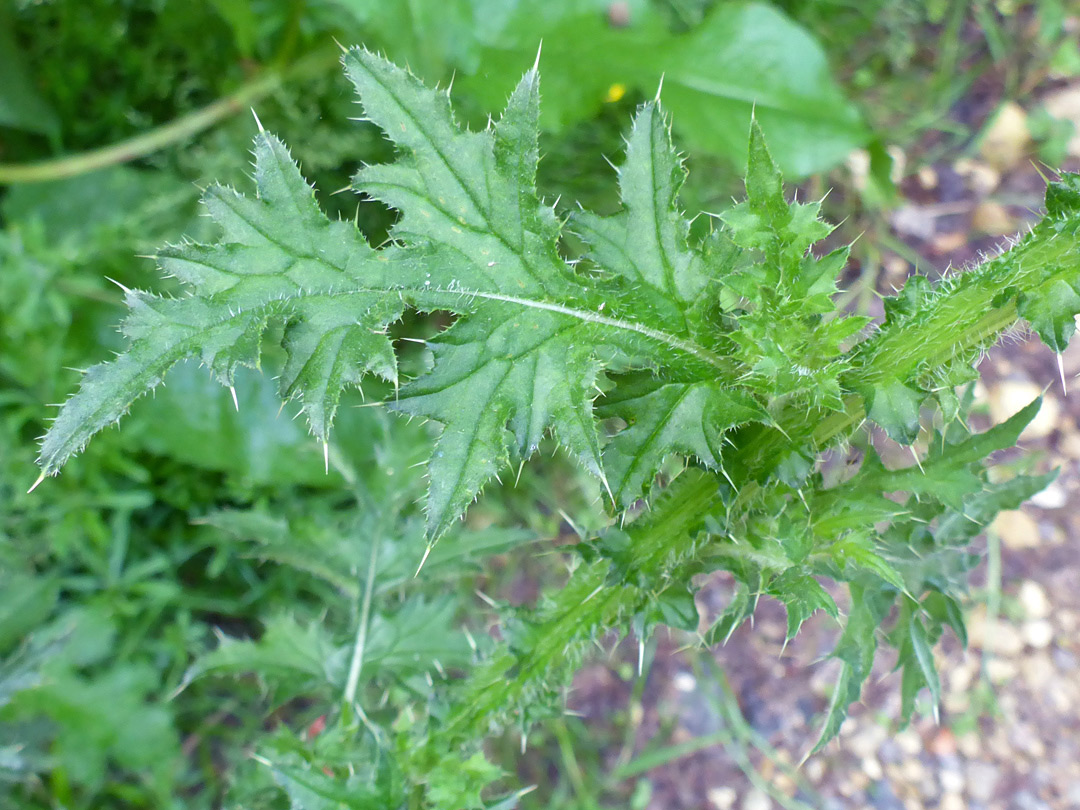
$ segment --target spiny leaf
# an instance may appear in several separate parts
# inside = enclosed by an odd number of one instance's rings
[[[1048,289],[1037,294],[1021,296],[1018,303],[1018,314],[1026,320],[1047,346],[1056,352],[1062,352],[1067,348],[1070,338],[1075,331],[1075,316],[1080,313],[1080,293],[1075,285],[1063,280],[1055,280]]]
[[[281,376],[282,396],[300,398],[314,433],[325,442],[342,391],[369,372],[396,381],[396,360],[385,329],[407,309],[452,311],[458,321],[430,342],[434,365],[403,388],[390,407],[443,424],[429,467],[428,530],[433,537],[443,534],[492,477],[514,460],[528,458],[549,430],[598,477],[610,469],[619,478],[611,495],[623,506],[638,499],[665,456],[678,451],[693,455],[710,467],[719,467],[721,437],[727,429],[766,416],[761,404],[731,381],[735,366],[715,351],[718,324],[709,285],[731,267],[732,253],[687,243],[688,224],[678,211],[676,196],[684,174],[657,103],[645,104],[635,119],[620,180],[626,211],[606,220],[583,214],[577,224],[591,245],[597,274],[580,274],[558,252],[561,222],[535,191],[539,94],[536,68],[524,75],[500,120],[483,132],[466,132],[455,123],[447,94],[428,89],[408,73],[364,50],[352,50],[343,59],[369,119],[379,125],[401,150],[394,164],[363,167],[354,186],[400,211],[390,246],[375,251],[348,223],[327,221],[281,142],[263,133],[256,141],[256,199],[214,186],[205,203],[224,233],[219,244],[170,247],[159,257],[164,270],[189,284],[193,295],[173,301],[131,292],[132,314],[124,326],[132,347],[114,362],[93,368],[45,441],[41,465],[51,473],[183,357],[197,355],[227,385],[237,365],[257,365],[263,333],[272,320],[285,322],[282,344],[289,355]],[[612,396],[611,404],[627,422],[653,421],[615,437],[604,460],[592,404],[599,375],[606,368],[621,372],[645,368],[663,383],[647,396]],[[655,422],[657,396],[679,404]]]
[[[911,445],[917,437],[920,429],[920,407],[927,395],[897,380],[875,386],[865,393],[868,417],[880,426],[890,438],[902,444]]]
[[[358,380],[362,371],[373,371],[390,380],[397,376],[392,347],[382,330],[401,315],[402,301],[394,287],[411,273],[402,253],[392,249],[375,254],[351,224],[327,221],[283,144],[274,137],[261,132],[255,143],[257,198],[247,198],[226,187],[212,186],[204,197],[209,214],[223,229],[222,243],[208,246],[188,244],[163,249],[158,257],[163,270],[189,284],[193,295],[173,300],[137,291],[125,291],[130,313],[122,326],[130,347],[114,361],[92,367],[85,373],[79,392],[66,403],[41,446],[40,463],[44,472],[52,474],[96,432],[119,419],[137,397],[159,385],[168,369],[185,357],[198,357],[224,384],[231,384],[237,365],[258,366],[261,337],[272,317],[287,321],[284,343],[289,355],[281,383],[284,397],[300,396],[314,433],[325,441],[343,387]]]
[[[887,614],[893,600],[890,595],[853,583],[850,587],[851,602],[845,627],[832,655],[841,661],[841,669],[819,738],[811,753],[819,751],[838,733],[850,705],[859,699],[862,686],[869,676],[877,647],[876,630]]]

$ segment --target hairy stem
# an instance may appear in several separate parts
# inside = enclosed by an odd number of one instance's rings
[[[1076,261],[1068,240],[1028,238],[1004,255],[968,273],[943,281],[932,300],[911,316],[888,325],[854,351],[854,363],[847,382],[851,391],[878,379],[898,376],[908,382],[929,374],[961,357],[969,358],[1018,321],[1017,295],[1035,295],[1058,279],[1073,277]],[[776,416],[777,427],[745,428],[724,467],[739,496],[726,508],[721,496],[721,478],[716,474],[691,467],[673,481],[645,514],[627,526],[630,559],[621,563],[622,569],[640,573],[642,581],[680,580],[680,570],[690,577],[694,564],[715,550],[715,543],[698,542],[707,517],[747,502],[784,457],[793,450],[814,453],[851,435],[866,419],[863,396],[849,392],[840,411],[812,411],[793,406]],[[453,737],[467,729],[477,731],[502,724],[555,672],[572,673],[588,642],[647,608],[652,594],[628,582],[608,588],[610,565],[602,560],[578,569],[567,584],[537,616],[536,644],[520,655],[508,652],[492,660],[479,674],[470,698],[448,725]],[[1006,288],[1015,290],[1008,300],[992,303]]]

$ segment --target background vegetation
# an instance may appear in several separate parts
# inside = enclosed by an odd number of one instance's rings
[[[488,630],[476,594],[523,603],[565,575],[560,556],[536,553],[596,527],[598,484],[557,453],[491,492],[469,514],[470,529],[442,540],[418,578],[412,575],[424,547],[419,468],[430,439],[424,429],[370,408],[342,407],[327,475],[322,452],[301,423],[280,415],[272,380],[241,374],[233,399],[193,363],[174,371],[165,387],[32,495],[36,441],[79,372],[120,346],[121,287],[175,291],[142,256],[182,237],[209,238],[213,228],[198,214],[199,189],[214,180],[245,186],[255,109],[263,125],[289,143],[329,214],[354,219],[375,244],[385,236],[393,217],[382,205],[328,192],[347,186],[358,163],[390,160],[392,147],[375,128],[359,123],[334,40],[381,49],[430,83],[452,84],[458,114],[476,126],[498,109],[543,39],[542,189],[608,213],[619,204],[603,156],[617,156],[634,107],[655,94],[661,77],[677,143],[692,155],[684,208],[718,213],[739,190],[752,104],[780,167],[813,194],[834,187],[825,211],[844,223],[837,242],[867,233],[855,246],[849,303],[871,309],[900,180],[940,157],[976,149],[996,108],[1048,79],[1080,73],[1080,53],[1065,24],[1072,10],[1059,3],[797,0],[769,4],[676,0],[646,2],[445,0],[393,3],[352,0],[0,2],[0,446],[0,807],[338,807],[304,792],[300,769],[313,746],[332,759],[338,743],[324,721],[347,677],[357,619],[369,626],[362,683],[409,722],[408,706],[431,700],[432,678],[472,661]],[[600,801],[647,805],[649,782],[634,778],[678,752],[635,757],[630,716],[601,738],[566,717],[529,740],[536,753],[520,763],[514,737],[492,756],[538,791],[498,797],[503,806],[589,806]],[[1042,157],[1059,164],[1072,133],[1068,123],[1047,115],[1032,124]],[[979,99],[984,75],[998,77],[992,99],[969,116],[948,114]],[[597,748],[618,752],[618,770],[604,774]],[[391,779],[373,758],[359,781]]]

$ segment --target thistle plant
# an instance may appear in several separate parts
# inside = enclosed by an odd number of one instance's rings
[[[745,200],[694,232],[677,199],[685,174],[658,97],[637,109],[616,174],[623,207],[611,217],[545,201],[537,188],[539,77],[536,65],[523,76],[499,119],[477,133],[456,124],[448,98],[372,52],[353,48],[342,59],[365,113],[399,148],[395,163],[361,167],[351,188],[399,212],[386,244],[373,247],[351,222],[326,219],[284,144],[261,129],[255,141],[255,196],[213,185],[203,199],[222,236],[213,244],[180,243],[158,251],[160,269],[186,286],[182,298],[127,290],[126,352],[89,370],[41,444],[41,474],[53,474],[98,431],[116,421],[181,359],[196,357],[227,387],[240,365],[258,368],[267,340],[285,350],[279,381],[282,400],[297,400],[329,463],[333,420],[344,390],[374,377],[389,383],[388,410],[429,420],[438,430],[426,462],[425,529],[417,566],[496,476],[515,476],[548,435],[602,483],[609,528],[572,548],[572,576],[533,609],[505,610],[499,642],[478,645],[471,660],[438,678],[425,700],[374,710],[353,672],[333,731],[314,742],[268,743],[261,754],[294,806],[512,807],[517,787],[484,757],[484,739],[561,712],[565,688],[593,641],[615,633],[645,639],[661,623],[722,645],[768,595],[786,606],[788,639],[818,610],[839,621],[839,675],[816,748],[834,737],[883,643],[897,649],[905,719],[924,689],[935,707],[941,691],[931,649],[946,630],[963,639],[967,575],[978,561],[969,544],[1000,510],[1016,508],[1053,476],[988,476],[987,457],[1014,445],[1039,403],[982,433],[973,432],[966,419],[975,361],[1006,331],[1025,321],[1054,352],[1065,348],[1080,308],[1080,175],[1066,175],[1048,186],[1045,217],[1005,253],[934,283],[917,275],[886,302],[880,323],[837,308],[837,281],[848,260],[847,247],[824,253],[816,247],[833,229],[819,218],[819,202],[789,202],[759,126],[751,122]],[[453,324],[426,341],[430,367],[403,380],[392,328],[408,313],[448,313]],[[731,602],[711,624],[702,627],[693,597],[697,574],[727,570],[738,584]],[[880,433],[912,450],[911,466],[887,466],[868,437]],[[820,461],[827,450],[859,459],[838,476]],[[573,260],[563,239],[570,233],[585,247]]]

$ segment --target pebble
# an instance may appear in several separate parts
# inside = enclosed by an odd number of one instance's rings
[[[999,655],[1010,656],[1017,656],[1024,649],[1024,641],[1019,631],[1011,625],[1001,620],[988,623],[985,610],[980,608],[972,612],[969,618],[968,627],[969,642],[972,648],[991,651]]]
[[[1035,495],[1030,499],[1030,503],[1042,509],[1058,509],[1064,507],[1068,502],[1068,497],[1063,487],[1056,482],[1051,484],[1045,489]]]
[[[905,781],[912,784],[919,784],[923,782],[925,772],[921,763],[916,760],[907,760],[901,766],[901,772]]]
[[[958,694],[964,694],[968,692],[974,677],[976,670],[974,663],[970,662],[965,662],[964,664],[951,667],[948,674],[949,691]]]
[[[1075,459],[1080,458],[1080,433],[1073,430],[1066,430],[1060,441],[1058,448],[1061,455],[1069,459]]]
[[[860,757],[868,757],[874,755],[888,736],[886,730],[881,726],[874,723],[865,725],[852,735],[847,746],[852,753]]]
[[[875,781],[880,780],[883,776],[883,770],[881,765],[877,758],[872,756],[867,756],[862,759],[861,764],[861,769],[871,780]]]
[[[1080,782],[1075,782],[1069,789],[1065,796],[1065,799],[1069,807],[1080,807]]]
[[[992,388],[989,394],[989,404],[992,417],[996,423],[1000,423],[1018,412],[1038,397],[1043,395],[1043,388],[1031,380],[1007,379]],[[1057,398],[1050,393],[1046,393],[1039,411],[1020,436],[1020,441],[1044,438],[1054,431],[1059,422],[1061,407]]]
[[[1080,663],[1075,654],[1067,650],[1055,647],[1051,654],[1055,666],[1060,670],[1066,673],[1072,674],[1077,668]]]
[[[1042,649],[1048,647],[1052,641],[1054,636],[1054,632],[1053,627],[1049,621],[1043,619],[1039,620],[1026,622],[1023,626],[1022,633],[1025,642],[1032,647],[1038,649]]]
[[[936,220],[925,207],[912,204],[907,204],[899,207],[890,214],[890,223],[895,231],[903,235],[910,236],[925,241],[929,241],[935,236],[936,228]]]
[[[923,750],[923,742],[919,735],[912,729],[908,728],[898,733],[895,737],[897,743],[903,752],[909,756],[916,756]]]
[[[1049,656],[1043,653],[1023,657],[1020,664],[1022,677],[1025,684],[1029,689],[1035,689],[1041,691],[1045,690],[1055,676],[1055,671]]]
[[[1051,810],[1049,806],[1028,790],[1023,790],[1016,793],[1013,797],[1009,806],[1011,810]]]
[[[979,760],[967,761],[965,783],[968,794],[975,799],[982,801],[988,801],[995,796],[996,788],[999,777],[998,769],[995,765]]]
[[[1020,510],[1007,510],[999,513],[992,525],[993,530],[997,533],[1006,547],[1018,550],[1033,548],[1039,545],[1039,528],[1037,523],[1030,515]]]
[[[954,759],[956,750],[956,743],[954,733],[947,727],[940,727],[929,741],[928,748],[932,753],[939,757]]]
[[[1001,173],[989,165],[969,158],[961,158],[953,164],[954,170],[967,181],[970,188],[978,196],[983,197],[991,193],[1001,183]]]
[[[1067,150],[1069,155],[1075,157],[1080,156],[1080,86],[1074,83],[1062,89],[1047,95],[1043,100],[1046,111],[1055,118],[1072,122],[1074,126],[1073,134],[1068,143]]]
[[[1000,236],[1016,232],[1016,221],[1004,206],[994,201],[984,201],[977,206],[972,216],[972,226],[981,233],[993,236]]]
[[[904,805],[894,791],[892,786],[888,781],[880,780],[869,788],[868,793],[872,800],[872,807],[876,810],[903,810]]]
[[[1026,111],[1016,102],[1009,101],[1002,104],[985,131],[979,147],[980,153],[985,160],[998,170],[1008,169],[1018,165],[1025,159],[1031,139],[1028,127]]]
[[[846,163],[852,179],[852,184],[857,190],[862,191],[866,189],[870,171],[871,163],[871,157],[868,151],[864,149],[855,149],[847,157]]]
[[[1045,747],[1036,730],[1031,724],[1019,721],[1013,721],[1007,730],[1008,741],[1014,752],[1026,754],[1035,760],[1041,759],[1045,754]]]
[[[748,792],[745,796],[741,804],[741,810],[771,810],[772,806],[772,802],[767,794],[755,788]]]
[[[965,782],[963,775],[959,770],[951,769],[943,769],[939,775],[939,779],[943,792],[947,794],[959,794],[964,790]]]
[[[1051,614],[1052,606],[1044,588],[1038,582],[1027,580],[1020,585],[1017,596],[1027,618],[1031,620],[1045,619]]]
[[[707,798],[710,803],[719,810],[730,810],[734,805],[737,795],[736,791],[730,787],[725,786],[723,787],[710,788],[707,792]]]
[[[695,691],[697,684],[695,677],[691,674],[687,672],[677,672],[673,679],[673,684],[676,690],[685,693],[689,693]]]
[[[960,753],[967,758],[973,758],[979,755],[981,751],[981,741],[980,736],[976,733],[969,733],[963,735],[957,739],[957,746]]]
[[[943,233],[934,237],[931,243],[933,252],[939,255],[944,255],[957,250],[967,245],[970,240],[970,234],[963,231],[957,231],[955,232]]]
[[[807,761],[804,767],[804,771],[807,778],[811,783],[818,783],[825,775],[826,768],[824,762],[819,758],[815,757]]]
[[[987,674],[992,683],[999,684],[1012,680],[1018,673],[1018,668],[1016,664],[1010,661],[998,658],[994,658],[987,662],[986,668]]]

